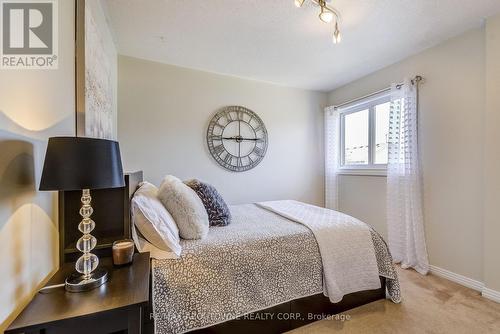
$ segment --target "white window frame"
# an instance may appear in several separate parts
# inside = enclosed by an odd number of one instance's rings
[[[387,175],[387,164],[374,164],[375,152],[375,144],[376,136],[375,132],[376,118],[376,114],[375,107],[380,104],[390,102],[390,92],[388,91],[360,100],[355,103],[346,106],[339,109],[340,125],[340,160],[339,173],[346,175],[366,175],[383,176]],[[345,116],[357,112],[363,111],[364,110],[369,110],[369,123],[368,164],[349,165],[345,165]]]

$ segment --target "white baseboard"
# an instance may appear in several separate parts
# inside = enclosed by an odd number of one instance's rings
[[[482,291],[482,296],[495,302],[500,303],[500,292],[495,290],[490,289],[485,287]]]
[[[464,286],[475,290],[481,292],[482,297],[489,299],[498,303],[500,303],[500,292],[498,291],[487,288],[484,283],[461,275],[452,272],[442,268],[430,265],[430,271],[431,273],[449,280]]]
[[[483,282],[478,281],[452,272],[442,268],[430,265],[430,272],[436,275],[447,279],[451,281],[467,287],[473,289],[477,291],[482,292],[485,286]]]

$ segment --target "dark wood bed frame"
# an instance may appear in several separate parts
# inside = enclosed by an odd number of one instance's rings
[[[203,329],[193,331],[192,333],[203,334],[209,334],[281,333],[321,319],[331,315],[335,315],[348,310],[377,300],[385,298],[385,279],[381,277],[381,289],[357,292],[344,296],[341,302],[333,304],[324,296],[320,294],[294,300],[229,321]],[[98,221],[107,221],[106,228],[99,236],[100,231],[96,229],[95,237],[103,242],[97,248],[101,256],[110,256],[111,239],[130,238],[130,201],[138,185],[143,179],[143,173],[141,171],[126,174],[126,187],[113,190],[93,191],[93,206],[96,212],[102,212],[105,216]],[[73,261],[74,255],[72,244],[68,239],[74,239],[71,231],[76,230],[74,215],[76,206],[80,205],[79,193],[71,192],[66,193],[60,192],[60,213],[62,220],[60,224],[61,254],[61,262]],[[154,321],[152,315],[151,281],[150,283],[150,303],[144,314],[144,333],[154,333]],[[333,318],[332,321],[343,321]],[[101,206],[104,210],[98,210]]]
[[[282,333],[328,317],[330,315],[335,315],[353,308],[381,299],[385,299],[385,278],[381,277],[381,288],[376,290],[362,291],[354,293],[344,296],[341,302],[332,304],[327,297],[320,294],[298,299],[288,302],[260,311],[251,314],[243,318],[230,321],[207,328],[194,331],[191,333],[204,334],[212,333],[221,334],[239,333],[237,334],[256,333],[262,334],[267,333]],[[331,321],[343,321],[330,316]]]

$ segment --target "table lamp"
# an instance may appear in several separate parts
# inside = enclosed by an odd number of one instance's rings
[[[116,188],[125,186],[119,146],[118,142],[109,140],[79,137],[51,137],[48,142],[39,190],[71,191],[78,190],[82,191],[80,214],[82,219],[78,226],[79,231],[84,234],[76,242],[76,248],[84,254],[76,261],[75,267],[76,271],[66,278],[65,285],[66,290],[72,292],[88,291],[101,285],[107,281],[108,275],[104,268],[98,268],[99,260],[97,256],[91,252],[97,244],[97,239],[90,234],[95,227],[95,222],[91,219],[92,211],[90,189]]]

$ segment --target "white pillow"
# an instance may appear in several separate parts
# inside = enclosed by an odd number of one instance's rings
[[[132,226],[132,237],[139,252],[143,253],[144,252],[149,252],[151,257],[155,259],[175,259],[179,256],[173,252],[169,251],[164,251],[156,247],[146,240],[142,235],[135,226]]]
[[[182,250],[180,244],[179,231],[175,221],[159,200],[157,197],[158,191],[157,187],[147,182],[143,182],[133,196],[131,204],[132,208],[132,219],[134,224],[137,228],[142,236],[155,247],[161,250],[174,253],[178,256]]]
[[[207,212],[201,200],[193,190],[176,177],[169,175],[164,178],[157,195],[159,199],[171,214],[175,220],[179,229],[180,236],[185,239],[200,239],[204,237],[208,234],[209,226],[209,221]]]

